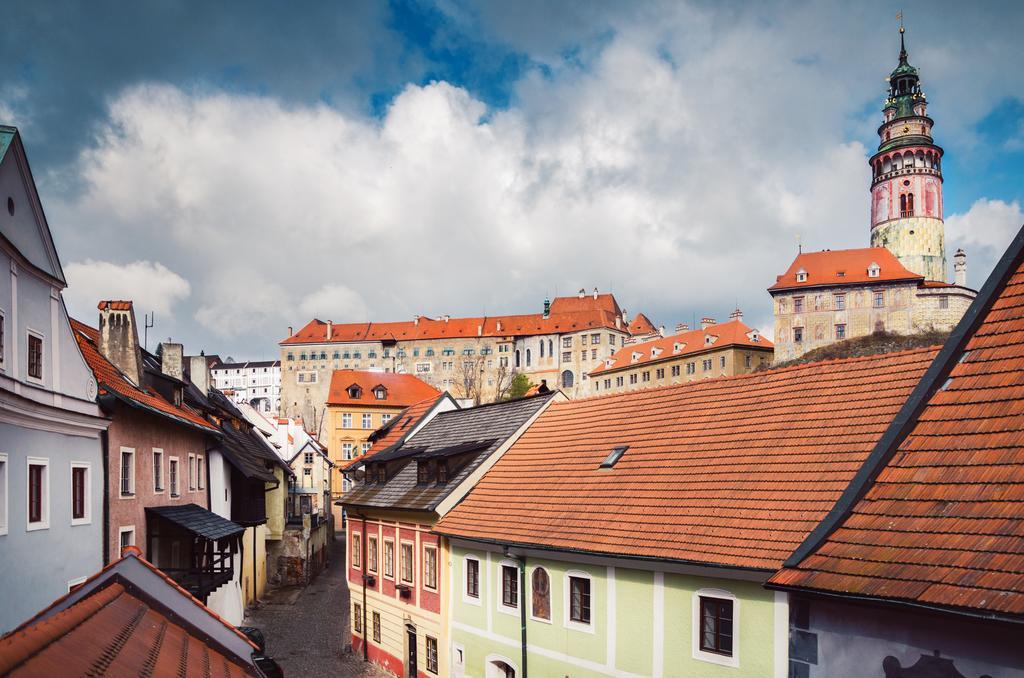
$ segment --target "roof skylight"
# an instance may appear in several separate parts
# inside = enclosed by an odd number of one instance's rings
[[[613,449],[601,464],[599,468],[612,468],[621,458],[630,446],[624,445],[622,446],[618,446]]]

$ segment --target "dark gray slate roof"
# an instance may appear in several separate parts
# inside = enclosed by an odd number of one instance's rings
[[[375,461],[387,460],[389,465],[400,463],[405,464],[382,485],[362,483],[346,494],[342,502],[347,507],[365,507],[431,511],[553,397],[556,392],[505,402],[439,413],[413,436],[403,442],[401,446],[393,446],[365,459],[365,467],[372,467]],[[437,459],[454,453],[473,454],[472,460],[465,464],[443,486],[432,482],[421,486],[417,482],[417,459]]]
[[[160,516],[199,536],[212,540],[218,540],[242,534],[245,528],[193,503],[188,504],[154,507],[147,507],[146,511]]]

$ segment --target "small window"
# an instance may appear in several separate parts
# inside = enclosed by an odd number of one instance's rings
[[[885,296],[883,291],[877,291],[873,293],[873,304],[875,308],[883,308],[885,304]]]
[[[384,545],[384,576],[391,579],[394,579],[394,542],[390,540],[385,540]]]
[[[368,429],[372,428],[372,414],[364,413],[362,416],[362,429]]]
[[[414,555],[412,543],[403,542],[401,545],[401,578],[404,583],[414,584]]]
[[[880,268],[877,264],[873,263],[868,269],[868,276],[872,278],[876,278],[880,276]]]
[[[725,370],[726,366],[726,357],[721,355],[720,360],[720,368]]]
[[[424,460],[419,460],[417,463],[417,484],[424,485],[428,483],[430,478],[429,469],[429,462]]]
[[[135,531],[133,526],[131,527],[123,527],[119,528],[119,545],[122,552],[127,547],[135,544]]]
[[[939,309],[949,309],[949,300],[948,295],[939,295]]]
[[[733,653],[733,601],[731,600],[700,596],[700,647],[701,651],[732,657]]]
[[[27,483],[28,487],[27,502],[28,530],[41,529],[49,526],[49,494],[48,459],[28,458],[28,474]]]
[[[796,278],[797,282],[806,282],[808,275],[805,269],[800,269],[796,274]]]
[[[798,327],[793,329],[794,343],[801,343],[803,340],[803,328]]]
[[[437,583],[437,548],[430,546],[425,546],[423,553],[424,558],[423,565],[423,587],[435,590],[438,588]]]
[[[362,565],[361,560],[361,533],[352,531],[350,539],[351,565],[353,568],[360,569]]]
[[[134,454],[134,450],[126,448],[121,448],[120,473],[120,495],[124,497],[133,496],[135,485],[134,479],[135,473]]]
[[[314,460],[314,453],[311,451],[306,451],[304,454],[304,463],[308,465],[313,464]]]
[[[590,579],[585,577],[569,576],[569,594],[570,598],[569,607],[569,617],[572,622],[589,625],[591,621],[591,596]]]
[[[629,446],[625,445],[622,446],[618,446],[612,449],[612,450],[600,465],[600,468],[612,468],[621,458],[628,449]]]
[[[845,294],[835,294],[834,297],[834,309],[838,311],[845,310]]]
[[[89,497],[90,493],[89,480],[89,465],[82,463],[72,462],[71,467],[72,525],[89,523]]]
[[[844,340],[846,337],[846,324],[836,324],[835,327],[835,338],[838,340]]]
[[[190,491],[195,491],[196,487],[196,462],[194,454],[188,454],[188,485]]]
[[[379,643],[381,642],[381,618],[380,613],[375,611],[372,616],[372,620],[373,628],[372,633],[373,641]]]
[[[27,368],[29,377],[38,380],[42,380],[43,376],[43,341],[41,337],[31,332],[28,335],[28,363]]]
[[[468,557],[465,562],[466,564],[466,596],[476,599],[479,599],[479,561]]]
[[[387,396],[387,390],[383,387],[377,387],[374,391],[375,398],[379,400],[384,400]],[[431,355],[434,351],[430,351]]]
[[[354,444],[350,442],[342,443],[342,456],[343,460],[350,460],[353,458],[353,454]]]
[[[439,460],[437,463],[437,482],[439,485],[443,485],[447,483],[449,473],[447,460]]]
[[[516,567],[508,565],[502,565],[502,605],[506,607],[518,608],[518,572]]]
[[[436,674],[438,673],[438,654],[437,639],[430,636],[425,636],[426,650],[426,668],[428,672]]]
[[[794,309],[794,313],[802,313],[804,310],[804,297],[800,296],[800,297],[793,297]]]
[[[158,449],[153,449],[153,466],[154,492],[159,493],[164,492],[163,463],[163,451]]]
[[[376,535],[367,537],[367,568],[370,573],[378,573],[378,539]]]
[[[179,461],[176,457],[169,459],[169,467],[168,474],[170,494],[171,497],[177,497],[180,495],[179,488]]]
[[[352,428],[352,413],[342,413],[342,428]]]
[[[546,570],[542,567],[538,567],[533,570],[531,579],[532,589],[532,600],[531,613],[534,618],[550,621],[550,578]]]
[[[353,604],[353,624],[354,632],[358,634],[362,634],[362,606],[358,603]]]
[[[9,498],[8,475],[8,456],[5,454],[0,454],[0,535],[4,535],[8,533],[8,504]]]

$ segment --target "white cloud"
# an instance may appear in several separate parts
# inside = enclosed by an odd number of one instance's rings
[[[1019,203],[983,198],[973,203],[969,210],[962,214],[952,214],[946,219],[947,257],[950,261],[957,248],[963,248],[968,255],[968,283],[979,288],[996,262],[1006,249],[1024,222],[1024,214]]]
[[[349,287],[339,284],[328,284],[303,299],[298,308],[306,318],[317,317],[326,321],[335,318],[370,318],[370,311],[360,295]]]
[[[97,303],[101,300],[116,299],[132,300],[138,314],[154,311],[162,316],[170,315],[175,305],[189,296],[191,289],[189,282],[159,262],[137,261],[126,264],[121,264],[105,261],[87,260],[68,264],[64,269],[69,286],[63,295],[73,315],[77,314],[85,321],[92,322]]]

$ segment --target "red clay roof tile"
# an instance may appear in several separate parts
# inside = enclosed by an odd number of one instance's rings
[[[892,253],[885,247],[866,248],[802,253],[797,256],[787,271],[777,279],[776,283],[770,287],[768,291],[817,287],[823,285],[843,285],[886,282],[902,280],[909,281],[923,281],[923,277],[906,269]],[[868,271],[873,264],[878,264],[879,272],[878,277],[870,277]],[[806,280],[800,281],[797,274],[802,271],[806,273]]]
[[[411,374],[386,373],[357,370],[334,370],[326,403],[333,405],[344,405],[406,407],[428,398],[436,399],[440,391]],[[384,399],[378,399],[374,391],[381,385],[386,393]],[[359,397],[353,398],[349,393],[350,386],[357,386],[360,392]]]

